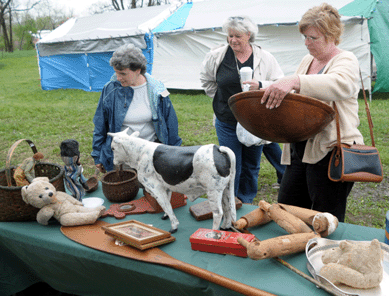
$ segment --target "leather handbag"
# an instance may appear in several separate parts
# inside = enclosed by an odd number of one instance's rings
[[[354,145],[341,144],[339,120],[339,116],[335,101],[334,105],[337,133],[337,142],[331,156],[328,171],[328,176],[330,180],[337,182],[341,181],[344,182],[373,182],[380,183],[383,179],[383,169],[378,150],[375,146],[373,131],[373,126],[368,103],[366,97],[362,80],[362,88],[366,107],[367,117],[369,125],[371,138],[372,142],[372,146],[354,144]]]

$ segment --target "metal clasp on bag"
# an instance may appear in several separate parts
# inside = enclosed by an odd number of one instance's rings
[[[335,167],[339,166],[340,162],[341,152],[342,147],[349,148],[351,147],[351,145],[345,144],[342,143],[339,147],[337,144],[332,144],[334,145],[329,146],[329,148],[334,147],[334,149],[336,149],[335,155],[334,156],[335,160],[334,161],[334,165]]]

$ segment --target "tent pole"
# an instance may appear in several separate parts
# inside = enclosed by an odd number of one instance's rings
[[[372,85],[373,69],[373,56],[371,50],[370,52],[370,82],[369,87],[370,85],[369,90],[369,101],[371,104],[372,100],[372,88],[371,84]]]

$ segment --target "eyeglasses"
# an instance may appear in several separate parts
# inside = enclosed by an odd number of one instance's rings
[[[229,17],[230,22],[231,21],[234,20],[239,21],[243,21],[244,19],[244,17],[234,16],[236,17]]]
[[[307,40],[313,42],[314,42],[320,38],[321,37],[314,37],[303,35],[301,35],[301,36],[303,40]]]

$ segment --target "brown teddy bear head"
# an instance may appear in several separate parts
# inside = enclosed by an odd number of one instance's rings
[[[23,201],[37,208],[42,208],[45,206],[56,202],[56,190],[54,186],[50,183],[48,177],[38,177],[33,179],[32,183],[26,186],[22,187],[21,192]]]

